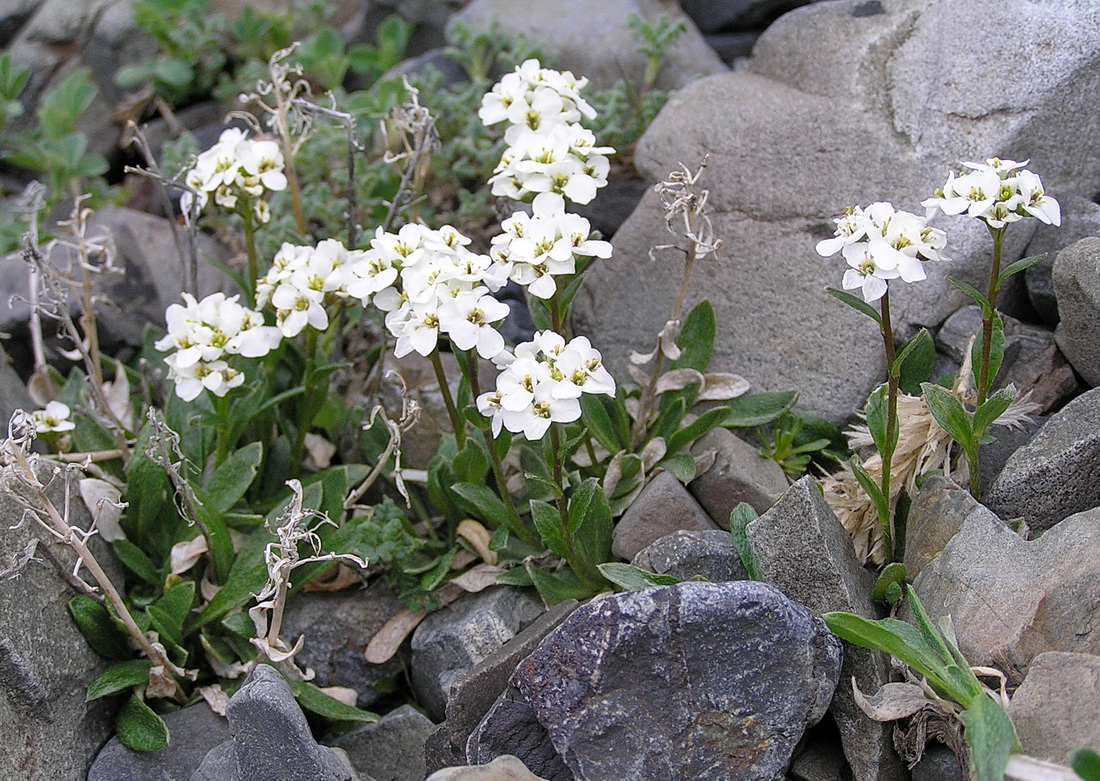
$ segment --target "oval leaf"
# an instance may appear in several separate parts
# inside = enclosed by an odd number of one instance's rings
[[[87,690],[86,701],[90,701],[114,694],[147,683],[152,666],[152,662],[148,659],[137,659],[113,665],[96,678]]]
[[[722,372],[714,372],[704,375],[705,383],[696,401],[727,401],[742,396],[750,390],[751,384],[741,376],[735,374]]]
[[[116,729],[119,739],[126,747],[136,751],[156,751],[168,745],[169,733],[164,721],[141,699],[135,695],[128,700],[119,713],[116,723]]]

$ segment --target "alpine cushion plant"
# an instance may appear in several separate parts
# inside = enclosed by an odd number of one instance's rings
[[[835,236],[818,243],[816,252],[827,257],[841,252],[849,266],[841,282],[845,290],[861,289],[863,300],[843,291],[830,288],[829,292],[843,302],[874,320],[879,327],[886,356],[888,375],[887,383],[872,392],[867,409],[867,422],[882,460],[881,481],[877,484],[857,461],[853,460],[852,469],[876,509],[881,528],[886,558],[892,561],[897,554],[894,545],[894,510],[890,489],[892,457],[898,441],[898,417],[897,408],[901,368],[906,356],[896,353],[890,310],[889,281],[897,279],[910,283],[926,279],[923,262],[950,260],[940,252],[946,244],[946,233],[927,225],[924,218],[896,209],[888,202],[875,202],[865,210],[857,206],[833,221],[837,224]],[[870,304],[875,301],[880,303],[877,311]]]

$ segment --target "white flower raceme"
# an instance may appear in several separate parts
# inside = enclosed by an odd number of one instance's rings
[[[47,403],[45,408],[31,413],[31,419],[35,422],[37,434],[58,433],[74,430],[75,424],[70,418],[71,412],[69,407],[63,403],[55,400]]]
[[[837,226],[835,237],[819,242],[816,248],[818,253],[826,257],[841,252],[850,268],[844,274],[842,285],[845,290],[860,289],[866,302],[878,300],[887,292],[889,280],[899,278],[908,283],[926,279],[922,261],[950,260],[940,252],[946,244],[946,235],[943,231],[927,226],[924,219],[911,213],[896,210],[888,202],[875,202],[864,210],[856,207],[834,221]]]
[[[521,434],[530,441],[540,440],[553,422],[568,423],[579,419],[581,414],[579,399],[583,393],[615,395],[615,382],[603,365],[601,356],[585,337],[577,337],[567,343],[562,336],[551,331],[535,333],[534,340],[518,345],[513,355],[504,352],[496,361],[498,365],[505,364],[497,379],[496,390],[478,396],[477,405],[480,412],[491,419],[494,437],[504,428],[513,433]]]
[[[580,95],[580,91],[588,84],[588,79],[578,79],[570,72],[561,72],[541,67],[537,59],[528,59],[511,73],[505,75],[483,98],[479,116],[485,125],[491,125],[507,120],[511,125],[524,126],[537,130],[541,125],[579,122],[582,116],[592,120],[597,114]]]
[[[518,211],[502,223],[504,233],[493,238],[490,253],[500,273],[516,283],[527,287],[530,294],[543,299],[549,299],[556,291],[555,276],[575,273],[577,256],[608,258],[611,254],[611,243],[592,239],[589,220],[565,211],[564,199],[555,193],[541,193],[533,202],[532,215]]]
[[[261,357],[277,346],[282,337],[278,329],[264,324],[262,315],[239,304],[237,296],[227,298],[223,293],[215,293],[198,302],[191,294],[183,293],[185,305],[173,304],[165,311],[169,333],[154,345],[161,351],[176,350],[164,360],[169,369],[169,379],[174,381],[177,395],[186,401],[195,399],[204,388],[219,396],[224,396],[230,389],[243,383],[244,376],[230,364],[234,356]]]
[[[205,208],[211,195],[217,205],[230,209],[237,209],[239,199],[246,201],[254,219],[260,223],[266,223],[270,218],[269,206],[261,199],[265,192],[285,190],[288,180],[283,172],[284,160],[280,147],[275,141],[249,138],[244,131],[237,128],[229,128],[222,133],[217,143],[197,156],[194,166],[185,174],[184,182],[198,193],[186,192],[181,196],[180,206],[184,214],[189,214],[192,206],[196,201],[199,209]]]
[[[1028,161],[1019,162],[992,158],[983,163],[963,162],[963,166],[970,170],[957,176],[951,172],[943,188],[936,191],[935,196],[922,202],[927,211],[926,216],[930,219],[937,210],[949,215],[967,214],[985,221],[992,229],[1000,229],[1027,216],[1034,216],[1045,224],[1061,225],[1060,206],[1055,199],[1045,194],[1039,176],[1024,168]]]
[[[260,307],[270,304],[276,311],[276,320],[283,335],[289,338],[296,336],[308,325],[318,330],[327,329],[329,322],[328,308],[333,304],[353,298],[348,288],[356,281],[352,269],[363,261],[368,253],[361,251],[349,251],[337,240],[330,239],[320,242],[317,247],[299,246],[284,243],[277,253],[267,274],[256,282],[257,302]]]

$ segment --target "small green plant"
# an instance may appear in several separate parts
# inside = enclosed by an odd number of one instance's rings
[[[763,457],[775,460],[789,477],[796,477],[805,473],[814,459],[827,460],[836,463],[845,458],[847,449],[837,428],[824,419],[809,415],[787,412],[777,420],[769,430],[760,430],[763,446],[759,451]]]
[[[9,53],[0,53],[0,131],[4,130],[10,121],[22,115],[23,107],[19,99],[29,77],[29,73],[26,69],[14,64]]]
[[[668,51],[687,30],[686,22],[682,19],[673,22],[668,15],[662,13],[652,25],[639,15],[631,14],[628,18],[628,24],[640,42],[639,51],[647,57],[646,66],[643,79],[642,92],[646,92],[653,88],[662,65],[667,56]]]

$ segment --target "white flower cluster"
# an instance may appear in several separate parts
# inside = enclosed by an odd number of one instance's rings
[[[466,249],[471,240],[449,225],[435,231],[419,224],[409,223],[394,234],[378,230],[363,258],[351,270],[355,278],[348,286],[349,293],[366,303],[370,300],[387,314],[385,322],[390,333],[397,338],[394,354],[399,358],[413,351],[428,357],[436,348],[440,335],[448,336],[454,346],[462,350],[476,349],[483,358],[495,358],[504,348],[504,339],[494,327],[508,315],[510,308],[490,295],[504,286],[505,278],[494,270],[491,258]]]
[[[1029,161],[1020,162],[990,158],[985,163],[967,162],[961,164],[970,171],[957,176],[952,172],[943,188],[935,191],[935,197],[921,202],[927,209],[927,217],[931,218],[937,209],[948,215],[967,214],[985,221],[992,229],[1000,229],[1029,215],[1047,224],[1060,225],[1061,218],[1059,204],[1054,198],[1045,195],[1040,178],[1032,172],[1023,168]]]
[[[571,72],[560,72],[543,68],[537,60],[531,58],[505,76],[484,96],[479,116],[486,126],[506,121],[511,125],[505,133],[507,149],[489,181],[492,194],[522,201],[544,192],[557,193],[578,204],[588,204],[595,196],[598,188],[606,185],[609,163],[606,155],[614,152],[613,148],[596,146],[594,134],[580,125],[581,116],[592,120],[597,114],[580,95],[580,91],[587,83],[587,79],[576,79]]]
[[[37,434],[59,433],[73,430],[76,424],[70,419],[71,413],[70,408],[62,402],[54,400],[47,403],[45,409],[33,411],[30,416],[35,425]]]
[[[284,243],[273,259],[272,265],[265,276],[256,281],[257,307],[262,308],[269,304],[275,309],[278,328],[285,337],[294,338],[308,325],[322,332],[329,326],[328,306],[336,300],[348,300],[352,297],[347,288],[356,280],[352,268],[363,261],[367,253],[360,251],[348,251],[340,241],[328,239],[319,243],[317,247],[301,246]]]
[[[169,368],[169,379],[174,380],[176,394],[185,401],[192,401],[205,389],[220,397],[244,382],[244,375],[231,365],[234,355],[248,358],[264,356],[278,345],[282,336],[277,328],[265,326],[262,315],[237,303],[238,296],[228,298],[222,293],[215,293],[198,302],[191,294],[183,293],[185,305],[173,304],[166,311],[168,334],[154,345],[159,351],[176,350],[164,360]]]
[[[222,133],[217,143],[197,156],[194,167],[185,174],[185,183],[199,193],[186,192],[181,196],[180,207],[184,214],[189,214],[193,201],[197,196],[199,209],[205,208],[211,194],[215,203],[227,209],[237,209],[239,199],[250,205],[253,216],[258,223],[267,223],[271,217],[268,205],[261,197],[265,191],[282,191],[288,186],[284,172],[284,160],[280,147],[275,141],[251,139],[239,128],[229,128]]]
[[[856,207],[834,221],[837,225],[835,237],[819,242],[816,247],[818,254],[827,257],[841,252],[850,267],[844,274],[842,285],[845,290],[861,288],[866,302],[879,300],[887,291],[887,280],[899,278],[908,283],[926,279],[922,260],[942,261],[950,259],[940,252],[946,244],[946,235],[944,231],[927,226],[925,219],[911,213],[897,210],[888,202],[875,202],[865,210]]]
[[[552,331],[543,331],[535,334],[533,341],[520,344],[513,354],[505,352],[494,361],[503,370],[497,379],[495,391],[482,394],[476,401],[479,412],[491,418],[493,435],[497,436],[503,428],[523,436],[530,441],[541,440],[553,422],[569,423],[581,418],[580,398],[583,393],[615,395],[615,382],[602,363],[602,357],[586,337],[577,337],[566,343],[562,336]]]
[[[500,225],[505,232],[493,238],[490,254],[500,272],[509,279],[527,288],[531,295],[544,299],[550,299],[556,291],[555,276],[575,273],[577,256],[610,258],[612,250],[610,242],[591,239],[590,221],[580,216],[566,212],[564,199],[556,193],[542,193],[534,199],[531,216],[522,211],[515,213]]]

